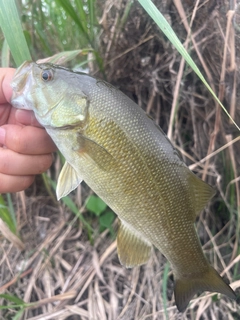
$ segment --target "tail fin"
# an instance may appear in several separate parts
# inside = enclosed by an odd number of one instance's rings
[[[188,304],[191,299],[196,293],[205,291],[216,292],[223,294],[227,296],[232,299],[236,299],[236,295],[234,291],[225,283],[221,277],[213,267],[209,266],[209,269],[203,274],[198,275],[198,277],[192,278],[185,278],[181,279],[181,278],[175,280],[175,284],[174,293],[175,297],[176,305],[179,311],[182,312],[187,308]]]

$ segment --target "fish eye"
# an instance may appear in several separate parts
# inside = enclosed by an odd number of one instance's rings
[[[53,78],[53,71],[50,69],[46,69],[48,70],[43,70],[41,74],[41,77],[43,81],[48,82],[46,81],[51,81]]]

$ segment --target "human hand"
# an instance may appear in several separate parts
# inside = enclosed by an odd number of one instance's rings
[[[46,171],[52,163],[52,152],[56,150],[56,147],[50,137],[37,121],[32,111],[29,111],[17,109],[11,106],[10,102],[12,93],[12,89],[10,86],[15,69],[7,68],[0,68],[0,193],[15,192],[23,190],[30,186],[34,180],[35,175]]]

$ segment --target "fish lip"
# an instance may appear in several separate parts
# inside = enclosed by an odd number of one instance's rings
[[[14,75],[13,79],[11,83],[12,90],[11,104],[15,107],[21,109],[32,110],[32,108],[26,104],[26,94],[29,88],[31,80],[30,79],[29,75],[31,74],[32,70],[33,62],[31,61],[25,61],[16,71]]]

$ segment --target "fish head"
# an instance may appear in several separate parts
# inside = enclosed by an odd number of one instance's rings
[[[64,127],[74,125],[86,125],[88,113],[88,105],[89,105],[87,97],[81,90],[81,88],[77,87],[76,74],[62,67],[48,63],[37,64],[37,63],[26,61],[17,69],[11,84],[13,91],[11,103],[16,108],[28,110],[33,110],[38,121],[45,127]]]

